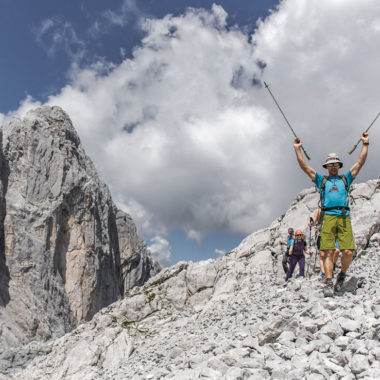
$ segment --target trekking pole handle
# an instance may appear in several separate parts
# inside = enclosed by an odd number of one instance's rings
[[[380,115],[380,111],[375,118],[364,133],[367,133],[372,126]],[[348,154],[352,154],[355,150],[359,144],[361,140],[362,139],[359,139],[355,146],[348,152]]]
[[[301,148],[304,154],[309,161],[310,159],[310,158],[307,153],[302,144]],[[296,140],[299,144],[300,140],[296,135],[295,138],[296,136]]]

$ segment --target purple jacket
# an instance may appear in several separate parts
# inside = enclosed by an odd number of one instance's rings
[[[300,256],[304,255],[304,247],[306,246],[306,242],[302,240],[300,241],[299,242],[296,238],[294,241],[293,248],[293,250],[292,255],[299,256]]]

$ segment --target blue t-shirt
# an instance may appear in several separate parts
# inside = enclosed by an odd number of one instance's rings
[[[329,176],[326,182],[325,187],[325,193],[322,208],[326,208],[338,206],[348,206],[348,192],[346,189],[344,181],[338,176]],[[318,173],[316,173],[314,181],[318,188],[321,194],[321,187],[324,176]],[[349,171],[343,175],[346,177],[348,188],[349,189],[354,179],[350,171]],[[335,215],[340,216],[342,215],[342,211],[338,209],[331,210],[325,211],[325,215]],[[349,215],[349,211],[347,210],[345,215]]]
[[[290,235],[288,235],[287,240],[287,250],[288,248],[289,250],[290,246],[294,244],[294,240],[292,236]]]

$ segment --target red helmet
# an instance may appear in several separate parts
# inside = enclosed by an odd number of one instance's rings
[[[303,234],[302,230],[298,229],[297,229],[295,233],[296,237],[298,235],[303,235]]]

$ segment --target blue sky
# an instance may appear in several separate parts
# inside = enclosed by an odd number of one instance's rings
[[[49,95],[58,91],[68,82],[67,73],[74,59],[78,59],[83,66],[102,59],[118,64],[123,60],[120,49],[125,49],[125,57],[130,57],[133,48],[139,44],[144,33],[138,26],[135,12],[139,12],[147,17],[161,18],[169,13],[175,15],[181,14],[189,7],[201,7],[209,10],[214,1],[202,0],[195,1],[169,0],[141,0],[137,2],[136,11],[127,10],[122,25],[107,23],[107,12],[113,12],[120,15],[124,1],[120,0],[103,1],[97,0],[78,1],[72,0],[36,0],[32,1],[22,0],[1,0],[0,25],[0,41],[2,53],[0,60],[0,87],[8,89],[0,94],[0,112],[5,113],[18,107],[20,101],[28,94],[41,101],[46,101]],[[259,1],[231,0],[219,2],[229,14],[228,21],[230,25],[237,25],[252,31],[258,18],[267,16],[268,11],[279,1]],[[56,30],[51,29],[40,35],[42,26],[48,20],[54,20],[62,31],[67,23],[66,38],[71,39],[70,44],[58,43],[56,47],[52,36]],[[93,32],[94,23],[101,23],[101,30],[97,33]],[[82,51],[84,57],[75,58]]]
[[[59,105],[69,114],[85,148],[120,208],[130,213],[155,257],[165,266],[180,261],[213,258],[236,247],[245,236],[269,224],[287,209],[298,192],[312,184],[296,167],[291,135],[265,89],[261,85],[263,80],[268,82],[311,157],[310,165],[320,171],[326,154],[333,150],[341,155],[347,169],[356,161],[358,152],[348,157],[347,152],[379,111],[378,93],[379,83],[380,4],[374,0],[354,1],[310,0],[306,3],[298,0],[268,1],[147,1],[125,0],[112,1],[0,0],[0,40],[2,53],[0,57],[0,122],[42,104]],[[370,158],[357,181],[378,177],[379,150],[371,150]],[[371,148],[380,135],[380,127],[371,129]]]

